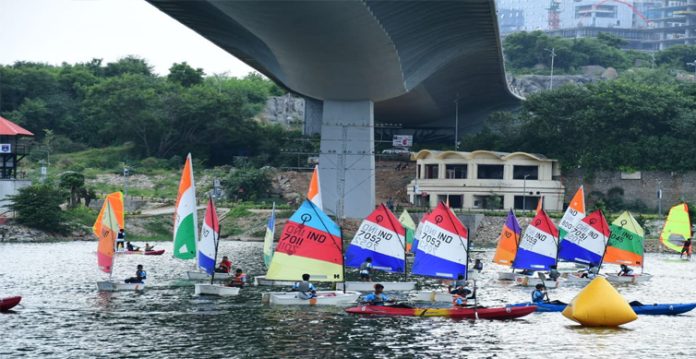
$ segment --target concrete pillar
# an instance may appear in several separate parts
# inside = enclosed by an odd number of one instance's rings
[[[305,107],[304,130],[304,134],[309,135],[320,134],[322,121],[323,103],[322,101],[309,98],[305,98]]]
[[[324,211],[339,218],[352,218],[361,219],[367,216],[375,207],[375,176],[373,101],[324,101],[322,118],[319,167],[321,188]]]

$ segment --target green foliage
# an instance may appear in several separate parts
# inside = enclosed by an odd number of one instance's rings
[[[9,208],[16,213],[16,219],[20,223],[30,227],[56,233],[63,233],[68,229],[64,224],[66,216],[59,206],[63,203],[65,195],[64,192],[48,184],[40,184],[27,187],[20,189],[18,194],[10,197],[11,204]]]
[[[271,187],[271,179],[267,170],[247,167],[232,172],[225,180],[223,184],[225,188],[228,198],[237,201],[254,201],[261,198],[265,198]]]
[[[679,46],[674,46],[658,53],[655,58],[656,64],[669,67],[678,68],[689,71],[695,71],[694,67],[686,65],[688,63],[693,63],[696,59],[696,46],[678,45]]]
[[[201,84],[203,81],[203,77],[205,74],[202,68],[195,69],[190,66],[185,62],[180,63],[176,63],[171,66],[169,70],[169,74],[167,77],[168,80],[175,82],[185,87],[189,87],[195,85]]]
[[[71,208],[64,212],[65,216],[65,221],[69,223],[79,224],[80,225],[90,227],[93,225],[98,214],[98,211],[82,205],[78,205],[77,207]]]
[[[75,172],[64,172],[60,178],[60,187],[68,191],[69,193],[69,199],[68,203],[69,207],[73,207],[77,206],[80,202],[80,193],[84,190],[85,178],[82,174]]]

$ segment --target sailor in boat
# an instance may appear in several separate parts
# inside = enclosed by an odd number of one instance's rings
[[[292,290],[298,292],[297,296],[299,299],[303,299],[308,300],[316,297],[316,289],[314,285],[310,281],[309,283],[310,278],[309,274],[306,273],[302,275],[302,282],[297,282],[293,285]]]
[[[137,268],[135,277],[131,277],[125,280],[125,283],[144,283],[144,279],[145,281],[147,277],[147,275],[143,268],[143,265],[137,265]]]
[[[237,268],[234,275],[228,284],[229,287],[237,287],[241,288],[242,287],[247,283],[247,276],[243,271],[241,268]]]
[[[475,259],[474,268],[476,271],[480,273],[481,272],[483,268],[483,264],[480,258],[476,258],[478,259]]]
[[[146,242],[145,245],[144,250],[147,251],[153,251],[155,246],[153,245],[148,245],[150,244]]]
[[[383,285],[378,283],[374,285],[374,292],[367,295],[362,298],[362,303],[372,305],[376,305],[383,306],[387,302],[394,301],[390,297],[383,293],[384,287]]]
[[[229,273],[231,272],[232,264],[230,260],[229,260],[227,256],[223,256],[223,258],[219,265],[215,270],[216,273]]]
[[[118,233],[117,235],[116,244],[116,250],[122,250],[124,249],[125,239],[125,232],[123,228],[121,228]]]
[[[452,282],[448,287],[448,291],[452,294],[456,294],[454,293],[457,292],[460,287],[465,287],[469,284],[468,283],[465,279],[463,274],[459,274],[456,281]]]
[[[680,255],[680,257],[681,259],[686,252],[687,255],[687,259],[690,259],[691,257],[691,245],[693,236],[693,232],[692,235],[692,237],[687,239],[683,244]]]
[[[462,286],[457,287],[453,293],[452,302],[454,307],[463,307],[467,305],[467,300],[475,298],[475,291],[470,290]]]
[[[599,272],[599,268],[597,264],[593,263],[590,263],[588,268],[585,269],[580,272],[580,278],[586,278],[593,279],[597,276]]]
[[[533,303],[542,303],[549,302],[548,294],[546,291],[545,285],[540,283],[535,286],[535,290],[531,293]]]
[[[549,277],[550,279],[555,281],[556,280],[560,277],[561,274],[560,273],[557,269],[557,265],[551,265],[550,268],[549,273]]]
[[[359,272],[361,282],[362,281],[371,281],[371,272],[373,267],[372,263],[372,259],[371,257],[367,257],[364,262],[360,265]]]
[[[618,274],[620,276],[632,276],[634,275],[634,271],[631,268],[624,264],[623,263],[620,267],[620,270]]]
[[[126,249],[129,251],[139,251],[141,247],[133,245],[130,241],[127,241],[126,244]]]

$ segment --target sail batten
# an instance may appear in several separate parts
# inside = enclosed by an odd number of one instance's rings
[[[346,253],[346,259],[345,266],[358,268],[367,258],[371,258],[373,267],[380,270],[391,272],[405,272],[405,230],[401,224],[390,210],[383,204],[382,204],[367,217],[362,222],[351,242]]]
[[[195,185],[191,160],[191,154],[189,153],[186,159],[179,185],[178,193],[175,208],[175,212],[173,238],[173,256],[180,259],[191,259],[196,258],[198,238],[198,232],[197,228],[198,224],[197,218]]]
[[[412,270],[413,274],[442,278],[455,279],[460,275],[467,275],[468,248],[468,232],[466,228],[442,202],[426,218],[418,227],[418,244],[414,248],[415,258]]]

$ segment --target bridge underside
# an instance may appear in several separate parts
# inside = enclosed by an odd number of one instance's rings
[[[453,127],[457,100],[462,127],[474,125],[492,111],[516,106],[520,99],[510,93],[505,78],[494,4],[494,0],[437,1],[283,1],[147,0],[152,4],[291,91],[310,99],[322,120],[309,126],[322,133],[320,164],[323,194],[337,201],[325,199],[323,203],[332,203],[327,212],[341,216],[360,218],[374,209],[374,148],[372,136],[362,130],[374,127],[374,120],[411,127]]]

